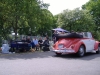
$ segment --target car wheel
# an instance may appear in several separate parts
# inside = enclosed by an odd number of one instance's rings
[[[63,54],[61,53],[56,53],[57,56],[61,56]]]
[[[79,49],[77,55],[78,53],[79,58],[80,57],[84,56],[85,52],[85,49],[83,45],[81,45]]]
[[[98,54],[100,54],[100,44],[98,47],[98,51],[95,52]]]

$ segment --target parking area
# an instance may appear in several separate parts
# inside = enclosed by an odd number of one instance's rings
[[[49,51],[45,52],[41,52],[37,51],[35,52],[20,53],[10,54],[0,54],[0,75],[100,75],[100,65],[99,67],[100,61],[100,54],[90,53],[86,54],[85,56],[80,58],[75,55],[64,55],[57,57],[59,56],[57,56],[53,53]]]

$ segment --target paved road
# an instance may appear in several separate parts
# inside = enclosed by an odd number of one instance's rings
[[[60,57],[56,56],[55,55],[54,53],[50,52],[36,52],[34,53],[24,53],[8,54],[0,54],[0,75],[100,75],[100,54],[88,54],[84,57],[80,58],[74,55],[64,55]]]

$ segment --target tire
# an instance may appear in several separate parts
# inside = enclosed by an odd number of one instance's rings
[[[98,51],[95,52],[98,54],[100,54],[100,44],[98,47]]]
[[[83,57],[85,54],[85,48],[82,44],[79,49],[77,54],[78,54],[79,57]]]
[[[61,53],[56,53],[57,56],[61,56],[63,54]]]

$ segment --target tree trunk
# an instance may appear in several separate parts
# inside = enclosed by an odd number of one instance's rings
[[[15,31],[15,41],[17,38],[17,33],[18,25],[17,27],[18,21],[18,19],[16,15],[15,22],[15,28],[14,33]]]

